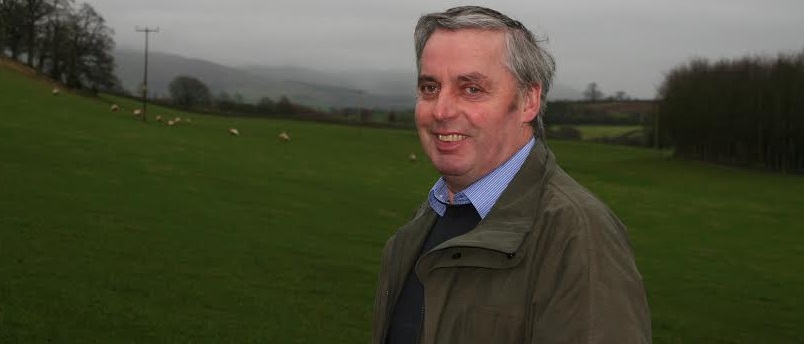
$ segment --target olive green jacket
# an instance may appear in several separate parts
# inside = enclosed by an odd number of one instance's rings
[[[382,254],[379,280],[375,297],[372,344],[384,344],[392,312],[408,272],[415,271],[423,284],[425,292],[422,344],[462,343],[649,343],[651,339],[650,316],[641,276],[637,269],[625,227],[604,204],[565,173],[555,162],[554,155],[539,139],[520,170],[502,194],[488,215],[469,233],[447,240],[418,258],[420,247],[438,217],[425,201],[410,221],[388,240]]]

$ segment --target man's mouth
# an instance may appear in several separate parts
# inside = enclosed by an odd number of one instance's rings
[[[466,135],[456,134],[438,134],[436,135],[439,141],[448,142],[458,142],[463,140],[467,137]]]

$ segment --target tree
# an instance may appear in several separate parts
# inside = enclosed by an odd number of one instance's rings
[[[587,86],[583,94],[585,99],[591,101],[598,101],[602,99],[604,95],[603,94],[599,89],[598,86],[596,82],[592,82],[587,85]]]
[[[804,51],[797,54],[781,54],[775,58],[748,56],[738,59],[725,59],[713,62],[703,59],[695,59],[670,71],[659,90],[661,100],[659,104],[660,140],[666,138],[672,142],[675,156],[721,163],[760,166],[775,170],[804,172],[804,98],[800,95],[804,82]]]
[[[10,57],[16,60],[21,52],[24,37],[24,7],[21,0],[0,0],[0,53],[4,53],[7,48],[10,52]]]
[[[55,4],[53,1],[45,0],[23,0],[22,4],[24,16],[23,21],[25,29],[24,33],[26,38],[27,58],[27,64],[33,68],[34,59],[37,53],[37,39],[41,30],[37,30],[42,24],[42,20],[51,12],[55,10]]]
[[[288,97],[283,95],[277,103],[276,106],[276,111],[281,114],[292,114],[293,112],[293,105],[288,98]]]
[[[215,105],[219,110],[225,111],[229,111],[234,110],[235,104],[230,94],[224,90],[219,92],[219,94],[215,97],[214,101]]]
[[[622,91],[618,91],[611,97],[615,100],[620,101],[628,100],[629,98],[629,97],[626,92]]]
[[[72,8],[74,0],[0,0],[0,52],[9,51],[12,58],[17,59],[22,52],[27,52],[27,64],[41,72],[47,73],[52,79],[66,83],[68,87],[77,88],[89,87],[93,90],[104,89],[122,89],[119,81],[114,74],[115,65],[112,50],[114,49],[113,30],[108,27],[103,17],[91,5],[83,4],[77,8]]]
[[[181,75],[174,78],[169,85],[169,90],[172,100],[176,105],[188,108],[198,106],[210,104],[210,92],[207,86],[198,79],[190,76],[181,76]]]
[[[39,59],[36,67],[39,72],[47,73],[52,79],[61,80],[69,52],[68,45],[63,43],[68,42],[68,36],[71,30],[69,20],[73,15],[72,4],[73,0],[54,0],[55,7],[46,17],[46,23],[40,44],[39,55]]]
[[[65,58],[65,82],[70,87],[79,88],[88,86],[95,90],[99,88],[108,89],[119,83],[114,74],[114,59],[112,53],[114,42],[112,38],[113,30],[106,26],[105,19],[96,12],[89,4],[84,3],[69,17],[69,32],[67,36],[69,40]]]
[[[275,112],[276,110],[276,105],[274,101],[269,97],[261,97],[257,104],[257,110],[259,113],[266,114],[271,114]]]

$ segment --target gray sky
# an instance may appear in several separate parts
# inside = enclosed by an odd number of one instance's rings
[[[804,47],[804,0],[540,0],[526,1],[500,0],[469,3],[491,7],[521,21],[538,35],[549,37],[548,48],[558,61],[557,82],[581,91],[588,82],[596,81],[603,92],[609,94],[622,89],[634,97],[653,97],[664,73],[693,57],[724,58],[754,54],[775,55],[779,52],[801,51]],[[379,69],[414,71],[412,32],[419,15],[468,3],[458,1],[314,0],[88,0],[116,32],[115,39],[119,47],[142,49],[144,38],[134,30],[136,26],[160,27],[160,32],[151,38],[151,49],[235,66],[249,64],[304,66],[320,70]]]

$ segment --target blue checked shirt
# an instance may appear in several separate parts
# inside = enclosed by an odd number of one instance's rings
[[[488,174],[465,189],[455,194],[452,204],[458,205],[465,204],[472,204],[482,219],[486,217],[504,190],[522,166],[535,142],[535,138],[531,140],[508,160]],[[449,203],[449,192],[446,183],[441,176],[430,191],[428,198],[429,204],[433,210],[441,216],[443,216]]]

